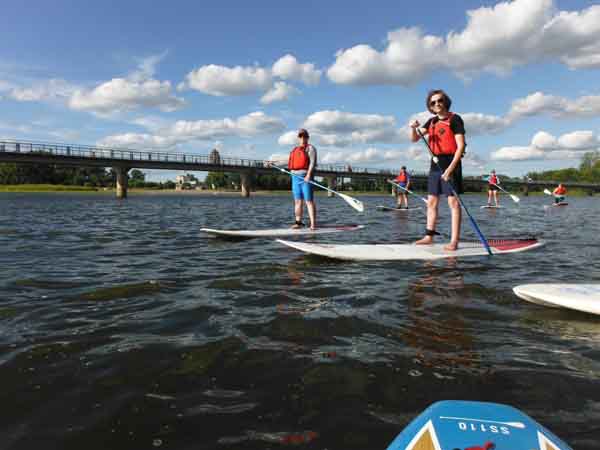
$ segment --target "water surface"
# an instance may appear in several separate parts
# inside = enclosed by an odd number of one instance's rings
[[[324,449],[385,449],[396,434],[420,411],[438,399],[467,399],[508,403],[525,411],[579,450],[597,449],[600,438],[600,318],[571,311],[544,308],[522,302],[512,292],[512,286],[525,283],[600,282],[600,202],[597,197],[571,198],[569,208],[544,210],[545,197],[523,198],[519,207],[503,197],[506,210],[479,210],[486,198],[470,194],[463,198],[485,234],[498,236],[538,234],[549,243],[540,250],[515,255],[429,262],[351,263],[308,257],[269,240],[225,241],[200,234],[199,228],[266,228],[291,225],[292,202],[289,196],[159,195],[133,195],[121,202],[106,194],[59,194],[0,194],[0,380],[0,447],[8,449],[149,449],[258,449],[286,447]],[[424,230],[424,213],[376,212],[376,204],[392,205],[392,197],[361,197],[369,209],[360,215],[339,199],[318,197],[320,222],[366,224],[362,231],[313,238],[321,242],[411,242]],[[448,231],[448,207],[442,207],[441,231]],[[468,221],[464,221],[464,235],[473,237]]]

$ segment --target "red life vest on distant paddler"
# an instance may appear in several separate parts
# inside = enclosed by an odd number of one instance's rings
[[[400,172],[398,176],[396,177],[395,181],[397,181],[399,183],[406,183],[407,181],[407,176],[406,172]]]
[[[489,184],[499,185],[498,184],[498,180],[496,175],[491,175],[489,178]]]
[[[450,112],[444,120],[440,119],[436,121],[432,120],[429,126],[428,132],[429,142],[432,152],[436,155],[454,155],[458,147],[455,139],[455,135],[450,126],[451,120],[454,114]]]
[[[308,147],[296,146],[291,152],[289,157],[288,166],[288,170],[308,170],[310,163],[310,159],[308,155]]]
[[[554,190],[554,194],[559,195],[563,195],[567,192],[565,187],[563,185],[562,187],[558,187]]]

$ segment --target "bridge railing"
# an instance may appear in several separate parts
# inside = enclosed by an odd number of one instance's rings
[[[215,158],[208,155],[200,155],[169,152],[148,152],[136,150],[55,143],[51,143],[27,141],[0,141],[0,152],[23,153],[34,153],[54,156],[95,159],[101,159],[136,162],[161,162],[191,164],[196,164],[242,168],[267,168],[266,161],[240,158],[219,157]],[[398,170],[358,167],[351,167],[347,165],[325,164],[319,164],[317,168],[319,172],[343,173],[348,176],[352,174],[363,175],[367,174],[393,176]],[[424,174],[412,174],[416,175],[426,175]]]

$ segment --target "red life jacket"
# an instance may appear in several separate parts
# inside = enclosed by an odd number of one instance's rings
[[[308,155],[308,147],[296,146],[291,152],[289,157],[288,166],[288,170],[308,170],[310,163],[310,159]]]
[[[406,172],[400,172],[398,176],[396,177],[396,181],[400,183],[406,183],[408,178]]]
[[[496,175],[491,175],[489,178],[489,184],[493,184],[496,185],[498,184],[498,180]]]
[[[565,187],[564,186],[562,187],[558,187],[554,190],[554,194],[559,195],[563,195],[567,192]]]
[[[429,142],[432,152],[436,155],[454,155],[458,147],[455,139],[455,135],[450,126],[451,120],[454,114],[453,113],[449,113],[447,118],[438,120],[434,124],[434,120],[431,121],[428,131]]]

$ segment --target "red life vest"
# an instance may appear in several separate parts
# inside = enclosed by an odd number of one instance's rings
[[[567,192],[565,187],[564,186],[562,187],[558,187],[554,190],[554,194],[559,195],[563,195]]]
[[[451,120],[454,114],[453,113],[449,113],[447,118],[438,120],[436,121],[432,120],[429,126],[428,132],[429,142],[432,152],[436,155],[454,155],[458,147],[455,139],[455,135],[450,126]]]
[[[310,159],[308,155],[308,147],[296,146],[291,152],[289,157],[288,166],[288,170],[308,170],[310,163]]]
[[[400,172],[398,176],[396,177],[396,181],[400,183],[406,183],[408,178],[406,172]]]
[[[496,185],[498,184],[498,180],[496,175],[491,175],[489,178],[489,184],[493,184]]]

